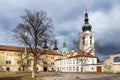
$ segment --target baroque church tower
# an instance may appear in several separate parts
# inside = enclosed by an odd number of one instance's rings
[[[80,33],[80,43],[79,47],[80,49],[90,53],[93,55],[95,55],[95,51],[94,46],[95,42],[94,37],[94,32],[91,31],[92,26],[89,24],[88,14],[86,11],[85,16],[84,22],[85,20],[85,22],[83,26],[82,27],[82,31],[84,31]]]

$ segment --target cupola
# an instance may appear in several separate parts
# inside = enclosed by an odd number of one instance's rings
[[[86,11],[85,16],[85,20],[84,18],[85,23],[82,27],[83,32],[86,31],[91,31],[92,26],[89,24],[88,13]]]

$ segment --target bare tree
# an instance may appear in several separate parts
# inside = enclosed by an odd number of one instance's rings
[[[18,42],[23,44],[27,45],[27,46],[30,50],[30,51],[33,55],[34,60],[33,69],[34,72],[37,72],[37,66],[36,68],[38,58],[38,54],[42,53],[41,52],[41,51],[43,44],[44,40],[46,39],[50,46],[52,43],[54,42],[52,42],[54,38],[53,29],[54,29],[53,26],[52,21],[51,19],[47,17],[47,13],[46,12],[41,10],[41,11],[38,12],[38,11],[31,12],[30,10],[25,10],[26,15],[25,13],[25,15],[21,17],[23,21],[22,23],[18,24],[18,26],[12,31],[15,33],[14,38],[18,40]]]
[[[79,39],[73,39],[72,42],[73,47],[72,47],[74,50],[78,50],[79,48]]]
[[[20,66],[20,71],[26,72],[30,71],[29,68],[31,64],[31,61],[34,60],[29,57],[31,54],[23,51],[19,49],[18,51],[19,51],[18,55],[17,62]]]

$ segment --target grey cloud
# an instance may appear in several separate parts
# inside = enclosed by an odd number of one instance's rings
[[[120,46],[119,47],[119,42],[120,36],[118,35],[120,31],[120,27],[119,29],[120,23],[119,24],[120,18],[120,11],[119,13],[120,7],[120,1],[116,0],[81,0],[83,1],[79,0],[56,0],[36,0],[38,1],[30,0],[1,0],[0,3],[0,29],[1,33],[0,33],[2,37],[1,36],[0,44],[5,43],[3,44],[18,45],[13,41],[12,40],[12,34],[11,30],[17,26],[17,24],[21,22],[20,16],[24,15],[24,11],[26,8],[32,10],[37,10],[37,11],[41,10],[45,10],[48,14],[49,17],[52,18],[54,26],[55,26],[55,31],[54,31],[59,42],[59,48],[63,47],[62,46],[63,41],[66,40],[67,43],[70,50],[72,47],[72,45],[70,44],[73,38],[75,38],[79,37],[79,32],[81,32],[82,25],[84,24],[84,15],[86,7],[88,10],[89,16],[89,20],[90,24],[94,27],[92,29],[95,33],[95,38],[100,41],[102,47],[103,53],[105,53],[108,55],[115,52],[115,51],[119,51],[118,49]],[[100,56],[106,56],[105,54],[99,53]],[[9,37],[9,41],[8,39]]]

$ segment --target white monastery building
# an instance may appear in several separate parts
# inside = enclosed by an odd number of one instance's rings
[[[82,31],[84,31],[80,33],[80,42],[79,47],[80,49],[76,51],[72,50],[72,51],[68,53],[70,54],[64,54],[62,53],[64,57],[60,59],[57,59],[55,62],[56,69],[57,71],[68,72],[102,72],[102,65],[98,63],[98,58],[95,54],[94,44],[95,44],[94,36],[94,32],[91,31],[92,27],[89,23],[88,21],[89,21],[88,17],[88,13],[85,13],[85,17],[84,21],[85,21],[84,25],[82,27]],[[65,48],[66,46],[64,46],[65,43],[63,45]],[[62,50],[64,50],[63,47]]]

